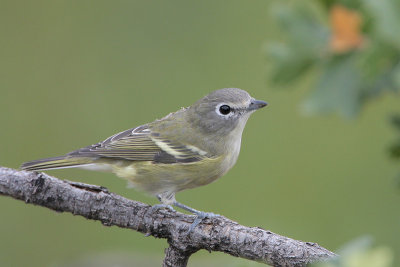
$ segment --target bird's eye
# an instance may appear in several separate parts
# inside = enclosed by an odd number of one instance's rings
[[[220,106],[219,110],[221,114],[226,115],[230,113],[231,111],[231,110],[230,106],[226,105],[221,105],[223,106]]]

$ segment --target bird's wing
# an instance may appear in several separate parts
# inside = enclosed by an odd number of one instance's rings
[[[152,132],[147,125],[143,125],[136,128],[127,130],[119,133],[108,138],[102,142],[71,152],[67,155],[73,156],[77,156],[101,158],[109,158],[136,161],[151,161],[155,163],[176,163],[180,162],[185,163],[198,161],[205,157],[207,153],[193,146],[179,143],[179,142],[163,138],[158,132]]]

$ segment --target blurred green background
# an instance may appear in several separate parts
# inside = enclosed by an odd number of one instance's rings
[[[0,126],[0,165],[15,168],[25,161],[62,154],[99,141],[115,133],[153,120],[192,103],[213,90],[226,87],[238,87],[246,90],[256,98],[266,100],[271,105],[251,116],[244,133],[241,154],[235,167],[220,180],[207,186],[179,193],[177,200],[197,209],[218,213],[249,226],[258,226],[297,239],[316,242],[333,251],[351,240],[366,235],[371,236],[376,244],[389,247],[400,265],[399,212],[399,191],[395,178],[400,168],[399,163],[389,159],[387,149],[399,135],[389,123],[389,116],[400,111],[398,94],[385,92],[373,98],[351,119],[335,115],[304,116],[300,103],[309,96],[318,72],[312,69],[304,78],[282,86],[271,82],[268,74],[275,61],[264,52],[272,39],[280,40],[285,33],[271,14],[273,1],[161,1],[11,1],[0,0]],[[0,259],[3,266],[160,266],[167,243],[129,230],[110,227],[69,214],[62,214],[4,197],[0,197]],[[47,172],[56,177],[104,186],[125,197],[151,204],[157,203],[156,199],[126,188],[126,182],[110,174],[71,169]],[[191,257],[189,266],[254,266],[259,265],[219,253],[209,253],[202,251]],[[332,103],[339,103],[341,98],[331,98]],[[302,37],[301,28],[295,31]],[[292,8],[290,0],[286,8]]]

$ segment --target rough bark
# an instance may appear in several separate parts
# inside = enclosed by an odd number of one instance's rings
[[[60,212],[70,212],[75,215],[79,215],[88,219],[97,220],[107,226],[115,226],[132,229],[154,237],[167,239],[170,247],[166,249],[163,266],[186,266],[190,255],[201,249],[224,252],[234,256],[265,263],[274,266],[305,266],[309,263],[326,260],[338,256],[315,243],[304,242],[285,237],[260,228],[243,226],[222,216],[205,220],[189,234],[187,232],[195,217],[168,210],[151,211],[151,206],[113,194],[103,187],[61,180],[43,173],[20,171],[8,168],[0,167],[0,195],[5,195]]]

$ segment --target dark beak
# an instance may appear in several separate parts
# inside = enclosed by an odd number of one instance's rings
[[[253,99],[253,101],[252,99],[248,108],[249,111],[256,110],[264,107],[268,105],[268,103],[264,101],[260,100],[257,100]]]

